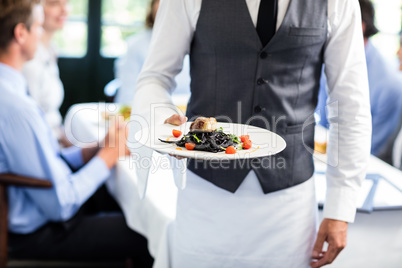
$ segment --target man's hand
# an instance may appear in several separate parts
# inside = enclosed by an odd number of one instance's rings
[[[348,224],[347,222],[329,219],[324,219],[321,224],[318,233],[315,245],[314,246],[312,257],[314,261],[311,262],[311,268],[317,268],[332,263],[340,252],[345,248],[347,239],[347,228]],[[323,247],[325,240],[328,244],[328,248],[327,251],[323,251]]]
[[[124,156],[129,154],[129,151],[126,146],[126,142],[128,133],[127,123],[121,118],[119,116],[118,120],[114,121],[110,127],[108,132],[102,143],[104,144],[103,148],[99,151],[97,155],[104,160],[110,170],[116,163],[119,157]]]

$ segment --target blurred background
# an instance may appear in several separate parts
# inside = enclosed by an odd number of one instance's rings
[[[114,61],[118,56],[122,55],[127,51],[125,39],[129,36],[144,29],[144,21],[148,4],[148,0],[69,0],[71,14],[63,30],[57,33],[54,40],[58,49],[60,74],[65,90],[65,99],[61,109],[63,116],[72,104],[84,102],[101,101],[106,100],[103,90],[105,85],[114,78]]]
[[[106,100],[103,90],[105,85],[114,78],[114,60],[126,52],[127,46],[125,41],[127,37],[144,29],[144,20],[146,15],[148,0],[69,0],[71,13],[63,31],[57,32],[55,39],[59,54],[59,65],[61,78],[65,89],[65,99],[61,109],[63,116],[72,104],[84,102],[102,101]],[[376,24],[380,32],[371,39],[374,44],[387,59],[397,64],[396,52],[399,47],[399,35],[401,28],[402,0],[373,0],[376,11]]]

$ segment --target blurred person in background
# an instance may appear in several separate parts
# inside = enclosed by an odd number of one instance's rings
[[[401,170],[402,170],[402,115],[401,117],[401,121],[399,130],[393,144],[392,149],[392,153],[393,165]]]
[[[115,61],[115,71],[116,77],[120,82],[120,87],[117,92],[115,102],[128,105],[131,105],[134,96],[137,79],[149,50],[155,18],[159,7],[159,0],[151,0],[145,22],[146,30],[128,38],[127,43],[127,53]],[[176,88],[173,94],[190,95],[190,89],[189,62],[188,56],[185,56],[183,64],[183,68],[179,75],[175,78]]]
[[[397,168],[401,169],[402,171],[402,114],[401,114],[399,127],[397,132],[396,130],[395,135],[395,136],[390,143],[390,154],[392,161],[391,163]]]
[[[400,35],[400,46],[397,52],[399,67],[399,71],[402,71],[402,32]]]
[[[34,58],[25,64],[23,70],[23,74],[27,80],[29,93],[42,109],[49,124],[53,132],[60,142],[62,146],[67,147],[71,145],[65,137],[62,125],[62,117],[59,110],[64,98],[64,88],[59,76],[59,69],[57,63],[57,56],[55,47],[52,41],[55,33],[63,28],[68,15],[68,0],[42,0],[44,13],[43,34]]]
[[[111,196],[107,194],[104,183],[110,176],[112,169],[120,157],[127,155],[126,140],[126,126],[121,120],[112,125],[101,146],[97,144],[87,148],[70,147],[60,150],[56,140],[40,108],[28,93],[26,81],[21,73],[24,63],[33,58],[41,38],[43,18],[43,10],[38,0],[0,0],[0,173],[9,173],[48,180],[52,183],[52,188],[47,190],[8,186],[9,212],[8,222],[9,230],[9,243],[10,257],[15,258],[69,260],[123,260],[128,257],[134,257],[143,262],[141,267],[149,267],[152,262],[147,250],[147,243],[145,238],[128,228],[123,215]]]
[[[402,79],[393,68],[393,65],[387,62],[370,40],[370,38],[379,32],[374,23],[375,19],[375,13],[373,5],[370,0],[359,0],[362,17],[362,25],[365,47],[365,52],[369,83],[370,98],[372,121],[372,133],[371,154],[378,156],[383,155],[388,143],[392,136],[398,128],[400,115],[402,112]],[[326,127],[329,126],[325,110],[327,103],[327,85],[325,76],[322,76],[320,84],[321,84],[319,96],[319,101],[317,107],[317,111],[320,115],[320,124]]]
[[[399,126],[390,140],[386,149],[383,153],[384,160],[389,163],[402,170],[402,113],[401,111],[400,116]],[[399,62],[399,75],[402,76],[402,32],[400,35],[400,46],[397,52],[397,54]],[[398,105],[402,105],[402,97]]]

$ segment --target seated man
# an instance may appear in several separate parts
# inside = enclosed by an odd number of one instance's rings
[[[73,147],[63,151],[59,150],[57,142],[40,109],[27,93],[27,85],[21,73],[22,65],[34,56],[42,31],[43,11],[37,0],[16,0],[12,1],[0,1],[0,173],[11,173],[50,180],[53,185],[52,189],[44,190],[15,187],[8,187],[9,208],[10,256],[21,258],[78,259],[122,259],[140,256],[149,264],[153,261],[148,254],[146,239],[128,228],[121,212],[114,208],[110,196],[107,205],[116,212],[106,212],[100,216],[97,212],[103,210],[103,204],[98,205],[92,197],[102,193],[98,191],[109,176],[119,157],[126,155],[125,140],[125,124],[120,122],[110,129],[102,148],[97,147],[80,149]]]
[[[401,103],[402,97],[402,80],[393,69],[393,65],[389,65],[369,40],[371,36],[375,35],[378,31],[374,24],[374,9],[372,3],[368,0],[359,0],[362,16],[362,22],[365,45],[365,50],[369,83],[370,97],[372,120],[372,134],[371,153],[376,156],[382,155],[388,141],[396,130],[399,122],[399,116],[402,111],[402,107]],[[321,117],[320,124],[328,128],[328,123],[325,112],[325,108],[327,99],[326,82],[325,75],[321,80],[321,84],[318,103],[317,110]]]

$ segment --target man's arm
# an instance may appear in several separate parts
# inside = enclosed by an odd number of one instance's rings
[[[176,114],[180,114],[180,112],[173,104],[170,95],[176,85],[174,78],[179,73],[182,68],[184,56],[189,53],[191,42],[195,28],[195,23],[198,17],[195,10],[199,10],[201,4],[201,0],[190,1],[182,0],[162,0],[159,7],[152,35],[151,45],[141,73],[137,82],[136,92],[134,98],[132,111],[132,121],[144,120],[149,126],[163,124],[167,118]],[[142,127],[140,124],[132,123],[130,126],[129,147],[133,148],[137,145],[134,136]],[[135,149],[142,157],[152,157],[152,150],[142,147]],[[147,178],[148,172],[144,169],[137,169],[139,177],[143,178]],[[140,189],[140,195],[143,195],[143,189]],[[158,105],[157,109],[152,105]]]
[[[325,217],[349,222],[353,222],[355,218],[357,194],[364,178],[370,154],[371,132],[371,118],[369,92],[360,13],[358,1],[337,0],[328,2],[340,2],[333,12],[334,17],[331,33],[327,42],[324,56],[325,60],[325,67],[328,84],[328,118],[330,125],[328,151],[327,179],[328,183],[327,200],[324,212]]]
[[[365,175],[370,153],[371,121],[368,84],[364,50],[360,9],[358,1],[342,0],[330,0],[328,9],[329,21],[329,35],[325,50],[324,59],[329,90],[328,95],[328,116],[330,125],[328,149],[327,183],[328,187],[326,201],[324,208],[324,219],[321,224],[316,243],[314,247],[313,258],[319,260],[312,263],[312,267],[319,267],[333,262],[336,257],[346,244],[346,238],[347,222],[353,222],[355,216],[358,192]],[[329,243],[328,252],[322,252],[324,241]]]
[[[99,143],[95,143],[85,148],[81,148],[73,146],[68,147],[63,149],[60,153],[62,157],[73,169],[77,170],[87,163],[96,155],[99,150]]]
[[[62,158],[58,155],[47,134],[49,131],[45,123],[39,114],[25,112],[21,112],[5,120],[5,128],[11,130],[3,133],[3,138],[7,143],[6,158],[9,163],[9,171],[14,173],[51,180],[54,187],[48,190],[28,189],[24,189],[25,193],[34,204],[39,208],[43,215],[47,220],[58,221],[66,220],[72,217],[82,205],[110,175],[110,170],[114,165],[120,155],[124,155],[125,138],[124,127],[120,127],[109,133],[105,142],[105,147],[100,150],[97,155],[90,160],[88,164],[83,167],[76,173],[72,173]]]

